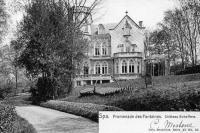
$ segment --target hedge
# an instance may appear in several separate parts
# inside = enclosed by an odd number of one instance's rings
[[[36,131],[31,124],[27,123],[29,122],[19,116],[17,114],[15,110],[14,106],[9,105],[1,103],[0,104],[0,132],[3,133],[37,133]]]
[[[57,110],[64,112],[73,114],[78,115],[83,117],[88,118],[92,120],[97,122],[98,120],[98,112],[101,111],[123,111],[122,109],[115,107],[111,106],[101,105],[89,103],[79,103],[63,101],[50,100],[50,101],[43,103],[40,104],[41,106]]]
[[[176,70],[175,75],[180,75],[191,74],[200,73],[200,65],[195,65],[197,66],[188,67],[182,70],[177,71]]]

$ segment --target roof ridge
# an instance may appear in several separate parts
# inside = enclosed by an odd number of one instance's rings
[[[121,19],[121,21],[113,28],[108,30],[114,30],[117,26],[118,28],[118,26],[126,17],[130,19],[136,26],[137,28],[142,29],[144,29],[138,25],[130,16],[126,15]]]

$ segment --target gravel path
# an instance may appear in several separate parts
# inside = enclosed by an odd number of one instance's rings
[[[82,117],[73,115],[50,109],[40,107],[36,106],[17,106],[16,109],[17,113],[22,117],[29,121],[36,129],[38,132],[39,133],[98,133],[98,123],[94,122]]]

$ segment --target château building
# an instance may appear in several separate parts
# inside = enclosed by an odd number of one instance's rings
[[[84,28],[84,32],[88,34],[90,41],[89,49],[86,57],[81,63],[81,71],[76,76],[74,80],[74,85],[76,86],[89,85],[113,82],[115,80],[121,80],[134,79],[140,77],[144,72],[144,28],[141,20],[138,24],[131,19],[127,14],[124,17],[119,23],[113,24],[102,24],[96,25],[90,24]]]

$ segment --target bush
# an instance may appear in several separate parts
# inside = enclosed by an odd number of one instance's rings
[[[40,104],[40,102],[44,102],[51,99],[55,99],[59,97],[64,96],[65,92],[62,90],[64,90],[60,82],[55,79],[56,78],[50,79],[52,78],[46,78],[48,77],[44,78],[40,77],[41,78],[38,78],[36,85],[32,85],[30,88],[31,95],[31,99],[34,105],[35,104]]]
[[[103,105],[99,105],[90,103],[78,103],[72,102],[60,101],[53,100],[43,103],[41,103],[41,106],[45,107],[50,108],[64,112],[73,114],[85,117],[90,119],[94,121],[98,121],[98,112],[101,111],[124,111],[121,109],[116,107]]]
[[[183,70],[176,71],[175,73],[176,75],[180,75],[191,74],[200,73],[200,65],[195,66],[189,67],[188,67]]]
[[[0,99],[3,99],[7,97],[15,95],[15,88],[14,83],[8,83],[10,84],[6,84],[0,85]]]
[[[199,110],[200,108],[200,96],[199,92],[200,84],[199,80],[200,78],[200,74],[193,74],[189,75],[172,76],[158,77],[154,77],[153,81],[154,81],[153,87],[149,88],[142,87],[142,83],[144,87],[144,82],[135,82],[138,80],[134,80],[126,81],[123,86],[127,86],[131,81],[131,85],[132,89],[126,89],[119,93],[115,93],[114,95],[104,96],[95,95],[82,97],[74,96],[64,98],[63,101],[75,102],[88,103],[103,104],[105,105],[118,107],[128,111],[168,111],[177,110],[175,111],[184,110]],[[105,87],[101,89],[103,90],[107,87],[105,85]],[[106,84],[109,85],[113,85],[111,84]]]
[[[33,127],[32,125],[31,125],[25,120],[17,115],[15,110],[14,106],[7,105],[0,103],[0,132],[3,133],[36,133],[36,131]]]
[[[131,98],[117,100],[109,104],[112,106],[118,107],[128,111],[185,111],[183,110],[191,111],[200,110],[200,92],[194,91],[186,91],[186,93],[183,93],[179,94],[179,96],[175,98],[170,98],[171,94],[166,94],[162,95],[158,93],[148,93],[143,96],[144,97],[137,98],[129,97]]]
[[[23,118],[22,118],[18,116],[16,120],[15,119],[14,128],[14,133],[37,133],[37,132],[34,127],[30,124],[29,125],[28,121]]]
[[[13,125],[16,118],[16,113],[14,109],[14,107],[2,104],[0,104],[0,125],[1,125],[0,127],[0,131],[3,132],[9,133],[13,132]]]

